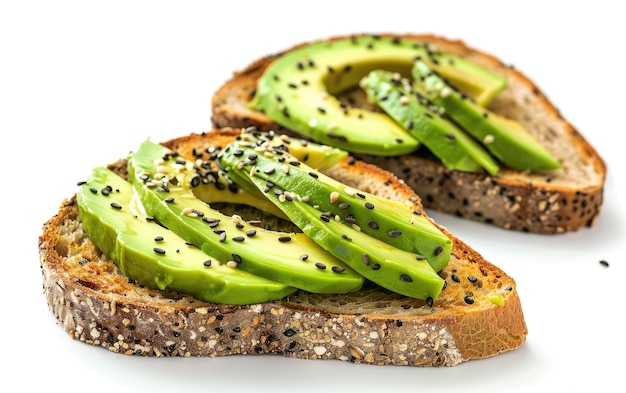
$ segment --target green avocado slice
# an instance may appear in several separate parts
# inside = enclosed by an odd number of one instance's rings
[[[370,100],[380,106],[387,114],[411,133],[450,169],[468,172],[480,172],[484,170],[491,175],[496,175],[499,170],[499,165],[480,144],[451,121],[424,97],[413,92],[410,80],[402,77],[398,74],[382,70],[374,70],[361,80],[361,86],[366,92]]]
[[[172,151],[159,144],[146,140],[129,157],[129,178],[147,212],[181,237],[203,250],[225,261],[233,262],[238,268],[265,278],[314,293],[346,293],[359,289],[364,281],[362,276],[319,246],[305,234],[269,231],[244,221],[236,215],[228,216],[214,209],[194,196],[194,188],[196,184],[197,164],[180,158]],[[314,266],[316,262],[324,263],[329,266],[329,271],[321,271]]]
[[[429,99],[432,103],[443,108],[446,114],[468,133],[481,142],[493,156],[510,168],[522,171],[532,171],[553,170],[561,167],[560,163],[527,131],[521,123],[498,115],[490,111],[458,91],[454,85],[449,83],[423,61],[416,61],[413,68],[414,88]]]
[[[367,35],[328,42],[321,41],[305,45],[283,54],[272,62],[259,80],[254,98],[250,103],[251,108],[262,111],[276,123],[321,143],[334,146],[356,153],[390,156],[407,154],[416,150],[419,145],[418,141],[384,114],[348,106],[338,101],[337,94],[357,87],[362,77],[374,69],[383,69],[409,76],[415,58],[427,58],[435,66],[441,63],[441,72],[452,80],[473,79],[465,85],[472,87],[468,93],[485,104],[506,86],[506,80],[501,76],[484,69],[462,58],[439,52],[422,43],[406,39]]]
[[[145,215],[141,206],[136,199],[131,184],[105,167],[95,167],[86,182],[80,186],[76,198],[83,227],[94,244],[106,255],[114,261],[128,278],[148,287],[161,290],[171,290],[189,294],[207,302],[234,304],[248,304],[265,302],[280,299],[297,289],[240,270],[227,267],[221,260],[198,249]]]

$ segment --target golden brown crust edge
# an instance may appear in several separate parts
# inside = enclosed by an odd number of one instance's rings
[[[395,158],[363,156],[357,158],[388,170],[404,180],[423,197],[425,206],[434,210],[513,230],[549,234],[568,232],[592,226],[599,214],[603,201],[603,192],[606,169],[604,162],[587,140],[570,124],[532,81],[519,71],[504,64],[494,56],[467,46],[464,42],[431,35],[404,34],[399,36],[433,43],[444,50],[469,58],[506,76],[510,87],[492,103],[492,110],[520,121],[536,134],[548,148],[567,164],[563,170],[548,173],[530,174],[504,170],[496,177],[448,170],[437,162],[414,155],[407,155]],[[262,130],[273,130],[290,134],[291,132],[275,124],[262,113],[244,107],[253,97],[257,81],[265,69],[280,53],[254,61],[243,70],[236,73],[217,90],[212,101],[212,120],[215,127],[243,127],[254,126]]]
[[[311,302],[308,295],[275,302],[246,306],[213,305],[181,294],[151,290],[132,283],[120,274],[115,264],[98,251],[82,230],[74,197],[63,202],[57,214],[45,223],[39,244],[44,294],[52,311],[72,338],[119,353],[147,356],[203,356],[212,357],[236,354],[275,354],[304,359],[334,359],[378,365],[452,366],[468,360],[493,356],[519,347],[525,340],[527,330],[514,281],[498,268],[490,264],[471,248],[451,235],[455,242],[453,268],[470,269],[467,274],[481,274],[482,289],[476,286],[476,306],[469,306],[459,299],[442,297],[433,308],[401,299],[390,300],[388,306],[394,313],[356,313],[352,308],[342,308],[331,295]],[[409,189],[386,172],[362,163],[351,164],[345,161],[336,172],[348,180],[363,173],[376,178],[375,187],[385,184],[379,193],[400,196],[415,196]],[[172,147],[197,146],[200,140],[220,140],[225,142],[232,138],[233,132],[214,132],[176,139],[165,144]],[[498,306],[484,301],[480,292],[486,288],[489,295],[496,291],[502,295],[503,304]],[[466,282],[463,288],[445,290],[465,292],[475,284]]]

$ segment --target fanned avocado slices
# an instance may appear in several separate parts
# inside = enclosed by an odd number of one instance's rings
[[[423,61],[417,60],[412,70],[414,79],[413,87],[435,105],[439,107],[465,131],[482,143],[493,156],[510,168],[522,171],[538,171],[559,169],[561,165],[519,122],[497,115],[464,94],[459,89],[437,73]]]
[[[276,123],[321,143],[331,145],[356,153],[391,156],[412,153],[420,144],[414,137],[384,114],[349,106],[336,97],[341,93],[358,87],[359,81],[373,69],[383,69],[400,73],[407,77],[411,75],[411,68],[416,58],[423,58],[443,75],[465,87],[470,95],[481,103],[486,104],[506,87],[506,79],[463,58],[444,53],[429,45],[414,40],[373,35],[364,35],[329,41],[321,41],[305,45],[283,54],[272,62],[258,81],[256,92],[250,107],[262,111]]]
[[[258,145],[252,135],[229,145],[217,157],[228,172],[228,176],[243,187],[253,187],[264,194],[289,217],[292,222],[322,247],[370,280],[390,290],[417,298],[436,298],[443,287],[443,280],[435,273],[447,265],[451,251],[451,240],[442,233],[426,218],[418,214],[402,203],[388,200],[351,188],[316,171],[282,150],[268,146],[263,152],[253,148]],[[318,264],[318,269],[325,270],[326,265]]]
[[[346,293],[360,288],[365,279],[343,262],[331,255],[303,233],[275,232],[250,224],[237,215],[230,216],[223,214],[195,197],[194,189],[198,184],[198,168],[195,163],[183,159],[162,145],[146,140],[129,157],[129,177],[147,213],[155,217],[172,231],[203,250],[225,261],[231,266],[283,284],[316,293]],[[315,263],[323,263],[330,268],[324,271],[316,268]]]
[[[94,244],[108,257],[115,262],[128,278],[148,287],[161,290],[179,291],[213,303],[240,304],[249,304],[277,300],[296,291],[296,289],[246,272],[242,270],[228,267],[221,259],[203,252],[143,213],[141,205],[136,199],[131,184],[110,170],[104,167],[95,167],[86,181],[80,186],[76,198],[83,227]]]
[[[481,145],[449,119],[438,107],[434,106],[423,96],[413,91],[410,79],[403,77],[399,74],[383,70],[374,70],[361,80],[361,86],[366,92],[370,100],[379,106],[395,121],[413,135],[449,168],[467,172],[482,172],[483,170],[492,175],[498,174],[499,165]]]

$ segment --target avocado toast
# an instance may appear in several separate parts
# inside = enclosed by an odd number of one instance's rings
[[[93,244],[82,222],[77,199],[73,196],[64,201],[57,214],[45,223],[39,242],[44,289],[49,306],[71,337],[115,352],[145,356],[216,356],[269,353],[304,359],[338,359],[357,363],[423,366],[452,366],[465,361],[493,356],[516,348],[524,343],[527,331],[515,280],[445,229],[433,223],[452,243],[449,261],[438,273],[443,282],[441,293],[434,299],[421,299],[402,295],[367,281],[358,289],[343,294],[321,293],[299,290],[278,299],[249,304],[220,304],[166,288],[156,289],[141,285],[125,276],[116,263]],[[419,197],[412,190],[390,173],[350,157],[344,157],[333,165],[319,171],[354,190],[410,205],[413,211],[427,218]],[[203,134],[194,134],[165,142],[163,146],[186,160],[202,162],[241,136],[242,130],[216,130]],[[108,166],[112,173],[128,180],[128,159],[122,159]],[[154,247],[156,239],[152,238],[146,240]],[[198,263],[206,267],[204,257]]]
[[[513,230],[549,234],[568,232],[593,225],[602,205],[606,167],[601,157],[576,129],[565,119],[537,86],[522,73],[493,56],[468,46],[464,42],[426,34],[353,34],[303,43],[255,61],[228,80],[214,93],[212,104],[212,120],[215,127],[241,127],[254,126],[260,129],[300,135],[347,149],[360,159],[390,171],[403,180],[421,196],[427,208]],[[366,87],[365,78],[372,71],[390,71],[392,85],[403,79],[411,80],[412,95],[419,95],[430,111],[415,111],[411,118],[396,117],[380,102],[405,110],[410,98],[406,93],[391,104],[387,92],[375,92],[380,85]],[[432,138],[425,139],[416,131],[425,124],[415,113],[424,118],[440,116],[457,128],[469,127],[474,131],[464,157],[445,155],[450,145],[464,139],[445,129],[436,144],[443,147],[443,156],[431,147]]]

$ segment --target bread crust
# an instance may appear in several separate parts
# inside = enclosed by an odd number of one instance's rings
[[[179,293],[154,290],[135,284],[122,275],[116,265],[98,250],[83,231],[74,194],[62,203],[57,214],[45,223],[38,243],[44,293],[51,310],[72,338],[119,353],[156,357],[183,356],[214,357],[238,354],[281,354],[287,357],[306,359],[333,359],[378,365],[453,366],[465,361],[493,356],[517,348],[525,342],[527,329],[515,281],[458,238],[441,228],[454,242],[452,260],[441,274],[448,282],[441,296],[431,308],[422,301],[387,292],[375,286],[367,286],[357,293],[345,295],[315,295],[299,292],[280,301],[241,306],[211,304]],[[349,157],[329,170],[328,174],[358,189],[415,204],[415,209],[422,209],[421,200],[411,189],[389,172]],[[189,158],[197,157],[210,146],[223,146],[240,133],[234,130],[215,130],[208,133],[186,136],[162,143]],[[116,172],[125,175],[125,160],[109,165]]]
[[[359,155],[359,159],[383,168],[397,175],[422,196],[426,207],[438,211],[512,230],[546,234],[565,233],[593,225],[601,210],[606,170],[605,162],[583,136],[567,121],[534,83],[520,71],[504,64],[496,57],[468,46],[462,41],[426,34],[379,34],[430,43],[445,51],[465,57],[506,77],[509,85],[490,105],[490,110],[521,122],[564,166],[560,170],[542,173],[520,172],[504,168],[497,176],[460,172],[447,169],[437,161],[418,154],[405,155],[396,157],[379,157]],[[236,128],[254,126],[261,130],[272,130],[294,135],[291,131],[277,125],[261,112],[248,109],[246,105],[254,96],[257,82],[268,65],[284,53],[306,44],[301,43],[279,53],[256,60],[247,67],[237,72],[216,91],[212,100],[212,122],[215,127],[231,127]],[[336,36],[325,40],[334,40],[350,36]]]

